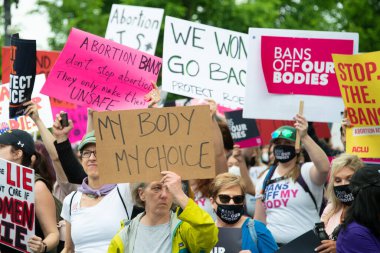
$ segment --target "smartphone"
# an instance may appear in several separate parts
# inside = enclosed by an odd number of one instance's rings
[[[62,127],[67,127],[69,125],[68,121],[68,117],[67,113],[63,112],[61,113],[60,114],[61,118],[60,123]]]

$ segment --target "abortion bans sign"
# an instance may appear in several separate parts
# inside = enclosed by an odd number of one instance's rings
[[[2,159],[0,159],[0,196],[1,232],[0,243],[24,252],[32,252],[28,250],[27,243],[28,239],[35,234],[34,230],[35,226],[35,215],[34,192],[34,170]]]
[[[215,178],[215,166],[214,145],[211,137],[211,120],[209,106],[197,106],[175,107],[106,112],[94,112],[94,125],[97,143],[97,160],[101,183],[142,182],[149,182],[161,179],[160,171],[172,171],[180,175],[185,180],[190,179]]]

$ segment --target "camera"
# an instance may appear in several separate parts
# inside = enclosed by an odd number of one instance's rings
[[[325,240],[329,240],[329,236],[327,234],[325,230],[325,227],[324,222],[319,222],[321,223],[315,223],[315,225],[313,229],[313,230],[315,234],[318,238],[321,241]]]
[[[69,125],[68,121],[68,117],[67,113],[63,112],[61,113],[60,114],[61,118],[60,123],[62,127],[67,127]]]

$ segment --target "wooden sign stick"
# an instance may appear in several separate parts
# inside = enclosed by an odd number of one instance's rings
[[[296,138],[295,149],[298,154],[300,151],[300,134],[298,129],[296,133]],[[299,113],[297,114],[302,115],[303,115],[304,103],[304,101],[302,100],[300,100],[299,109]]]

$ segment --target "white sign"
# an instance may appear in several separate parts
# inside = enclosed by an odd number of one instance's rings
[[[155,8],[125,5],[113,4],[107,27],[105,38],[138,50],[154,55],[159,34],[164,10],[159,8]]]
[[[1,218],[1,234],[0,243],[1,243],[24,252],[32,252],[27,245],[28,239],[35,234],[35,214],[34,191],[34,170],[2,159],[0,159],[0,210],[2,215]]]
[[[353,40],[353,52],[355,55],[358,51],[358,34],[354,33],[326,32],[307,31],[297,30],[273,29],[249,28],[249,35],[248,63],[247,84],[245,94],[245,103],[243,113],[243,117],[247,118],[264,119],[292,120],[295,115],[299,110],[299,104],[300,100],[304,100],[304,114],[309,121],[324,122],[341,122],[341,113],[344,109],[343,101],[341,97],[322,96],[312,95],[279,94],[269,93],[266,84],[263,71],[261,50],[262,44],[262,36],[288,37],[297,38],[341,39],[344,40]]]
[[[244,93],[246,82],[247,49],[247,34],[240,33],[166,16],[165,25],[163,59],[163,72],[162,76],[163,90],[193,98],[212,99],[223,106],[231,108],[242,108],[244,104]]]
[[[37,127],[29,116],[21,116],[13,119],[9,119],[9,83],[5,83],[7,84],[0,85],[0,133],[1,133],[10,129],[20,129],[28,132],[32,132],[39,131]],[[41,90],[45,82],[45,74],[36,75],[36,77],[32,95],[32,100],[37,104],[39,116],[46,126],[48,128],[52,127],[54,122],[53,119],[49,97],[40,93]]]

